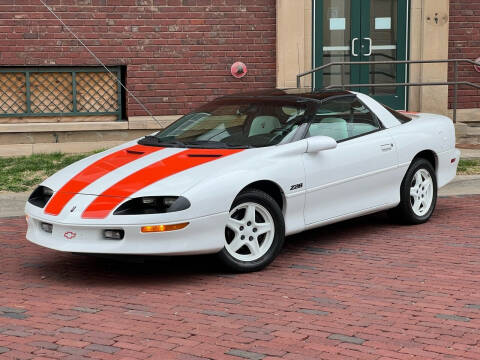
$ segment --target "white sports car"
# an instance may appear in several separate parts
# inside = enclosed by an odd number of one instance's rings
[[[217,253],[220,260],[235,271],[256,271],[268,265],[280,252],[286,235],[359,216],[389,209],[394,218],[410,224],[419,224],[429,220],[435,207],[438,189],[455,178],[460,153],[455,147],[455,131],[451,120],[439,115],[399,113],[384,106],[364,94],[351,92],[311,92],[294,89],[241,94],[222,97],[183,117],[162,131],[78,161],[48,178],[32,193],[26,205],[28,226],[27,239],[42,246],[67,252],[122,254],[192,254]]]

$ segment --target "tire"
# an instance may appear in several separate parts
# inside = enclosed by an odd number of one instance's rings
[[[405,224],[414,225],[425,223],[429,220],[433,213],[436,205],[437,197],[437,183],[434,168],[430,162],[422,158],[418,158],[413,161],[406,174],[402,182],[400,190],[400,196],[401,200],[399,205],[395,208],[389,211],[389,215],[394,221],[398,221]]]
[[[218,255],[221,262],[231,271],[244,273],[258,271],[264,268],[272,262],[280,252],[283,246],[285,238],[285,228],[283,214],[277,202],[270,196],[262,191],[254,189],[249,189],[239,194],[233,202],[230,212],[230,217],[225,229],[225,246]]]

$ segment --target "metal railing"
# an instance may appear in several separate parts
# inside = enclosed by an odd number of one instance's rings
[[[386,61],[369,61],[347,62],[332,62],[302,73],[297,75],[297,88],[301,88],[301,81],[302,77],[309,75],[333,66],[341,66],[341,73],[342,83],[338,85],[332,85],[325,87],[325,89],[342,88],[340,89],[367,87],[385,87],[404,86],[408,87],[415,86],[454,86],[453,117],[453,121],[456,122],[457,118],[458,96],[458,88],[463,85],[472,87],[480,90],[480,84],[458,80],[458,65],[462,63],[480,66],[480,63],[467,59],[447,59],[445,60],[408,60]],[[345,66],[356,65],[399,65],[422,64],[434,64],[437,63],[454,63],[454,81],[438,82],[415,82],[393,83],[361,84],[345,84],[344,82]],[[312,78],[312,89],[314,84]]]

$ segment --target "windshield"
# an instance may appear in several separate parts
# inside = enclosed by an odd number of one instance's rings
[[[298,128],[305,120],[306,103],[249,99],[247,100],[235,100],[219,100],[208,104],[194,112],[184,116],[180,119],[155,135],[146,137],[139,142],[145,145],[157,146],[191,147],[235,147],[242,148],[270,146],[290,141],[294,136]]]

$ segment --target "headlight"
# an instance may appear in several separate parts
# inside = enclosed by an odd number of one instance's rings
[[[128,201],[119,206],[113,213],[115,215],[136,215],[149,214],[166,213],[184,210],[190,208],[190,203],[185,197],[171,196],[162,196],[160,197],[145,197],[135,198]]]
[[[43,208],[44,208],[48,201],[49,201],[53,194],[53,190],[47,187],[43,186],[38,186],[29,197],[28,202],[38,207]]]

